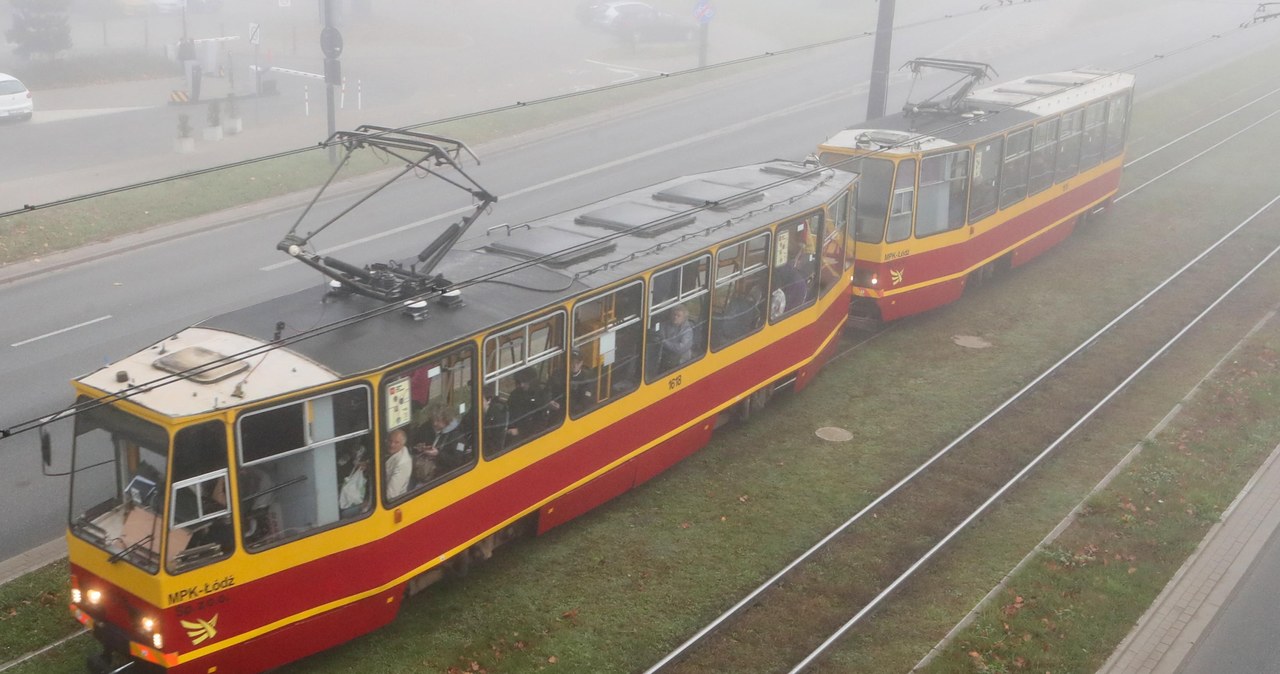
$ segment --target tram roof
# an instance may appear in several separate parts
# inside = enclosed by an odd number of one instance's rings
[[[698,252],[713,245],[824,204],[856,178],[852,173],[818,170],[791,162],[774,161],[680,177],[557,214],[466,240],[448,254],[437,270],[461,289],[463,306],[451,309],[433,300],[426,319],[415,320],[400,306],[304,339],[264,356],[251,357],[244,370],[215,382],[201,383],[187,379],[133,397],[134,401],[170,416],[184,416],[259,400],[390,366],[458,340]],[[283,323],[282,337],[387,309],[385,302],[359,295],[332,296],[324,284],[213,317],[170,338],[170,351],[203,346],[227,356],[273,341]],[[127,365],[135,384],[165,375],[156,363],[158,344],[82,378],[89,385],[114,394],[131,384],[115,382],[115,372]]]
[[[1082,103],[1132,87],[1134,79],[1132,74],[1080,69],[1025,77],[972,91],[965,99],[957,111],[940,111],[900,112],[838,132],[823,144],[824,148],[870,149],[889,154],[913,154],[946,148],[975,141],[1069,109]]]

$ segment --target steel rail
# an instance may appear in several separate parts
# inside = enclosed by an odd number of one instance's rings
[[[1139,375],[1175,344],[1193,327],[1280,252],[1280,246],[1277,246],[1186,325],[1051,443],[1040,453],[922,556],[804,659],[790,670],[790,674],[797,674],[805,669],[828,650],[832,645],[873,610],[961,532],[980,516],[1063,442],[1123,390]],[[1238,228],[1248,224],[1280,200],[1279,193],[1266,204],[1249,216]]]

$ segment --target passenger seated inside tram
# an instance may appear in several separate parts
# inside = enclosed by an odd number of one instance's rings
[[[384,475],[386,498],[390,500],[402,496],[408,489],[413,466],[413,461],[409,453],[405,448],[407,441],[407,434],[403,428],[397,428],[387,435],[387,444]]]
[[[210,487],[207,496],[212,506],[207,509],[211,511],[226,511],[223,515],[205,523],[196,529],[187,545],[187,550],[192,550],[204,545],[216,544],[221,552],[231,552],[234,548],[234,534],[230,518],[230,513],[227,509],[226,479],[217,479],[209,481]]]
[[[415,445],[415,479],[417,476],[419,463],[424,467],[420,471],[426,476],[418,479],[425,481],[438,474],[444,473],[471,462],[472,448],[468,441],[467,434],[449,406],[437,403],[428,407],[432,436],[430,442],[425,442]]]
[[[717,349],[737,341],[758,329],[762,323],[763,294],[758,283],[747,286],[740,286],[732,295],[717,318],[717,325],[713,332]]]
[[[688,310],[683,304],[677,304],[669,310],[667,325],[663,328],[664,333],[661,337],[660,370],[666,372],[692,360],[694,334]]]
[[[368,464],[366,457],[366,448],[362,445],[358,445],[352,457],[344,457],[340,462],[340,468],[347,469],[339,488],[339,509],[341,518],[346,519],[359,515],[368,510],[371,503],[371,493],[367,470]]]
[[[509,414],[506,402],[501,396],[495,396],[491,387],[485,386],[482,390],[482,413],[483,435],[487,453],[497,454],[503,451],[508,436],[509,420]]]
[[[507,405],[509,416],[509,426],[507,432],[509,445],[522,443],[525,439],[535,436],[545,428],[547,419],[548,401],[545,388],[538,380],[537,372],[530,366],[513,374],[516,387],[509,393]]]
[[[562,389],[563,382],[568,381],[570,411],[574,414],[580,414],[596,405],[596,395],[597,377],[595,369],[585,367],[584,359],[580,350],[574,348],[570,357],[570,368],[567,373],[562,369],[556,371],[550,379],[552,394],[549,406],[555,412],[561,410],[564,397]]]
[[[772,314],[775,318],[782,313],[799,307],[805,303],[809,297],[813,277],[811,261],[813,255],[803,250],[795,255],[791,264],[775,269],[775,285],[777,289],[782,291],[784,299],[782,307]]]
[[[263,541],[275,531],[268,510],[273,498],[271,493],[262,493],[274,484],[261,468],[251,467],[240,469],[238,486],[241,512],[243,542],[246,548],[252,548]],[[263,495],[255,497],[258,493]]]

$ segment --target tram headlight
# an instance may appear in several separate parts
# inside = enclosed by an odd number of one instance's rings
[[[866,288],[876,288],[879,284],[878,274],[874,270],[863,267],[856,267],[853,280],[855,285]]]
[[[83,594],[79,588],[73,587],[70,592],[71,603],[79,605],[83,602]]]
[[[152,618],[146,617],[141,620],[141,627],[144,633],[150,633],[154,631],[155,627],[155,622]]]
[[[100,604],[102,597],[101,591],[94,589],[89,589],[86,594],[89,604],[97,606],[96,605]]]
[[[163,650],[163,646],[164,642],[163,638],[161,634],[157,632],[153,634],[151,639],[153,647],[158,650]]]

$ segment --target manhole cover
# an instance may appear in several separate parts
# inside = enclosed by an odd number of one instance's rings
[[[984,339],[976,336],[957,335],[952,337],[953,342],[957,345],[965,348],[978,349],[990,348],[992,344]]]
[[[852,433],[844,429],[835,427],[824,427],[817,429],[816,434],[821,439],[833,442],[845,442],[851,440],[853,436]]]

